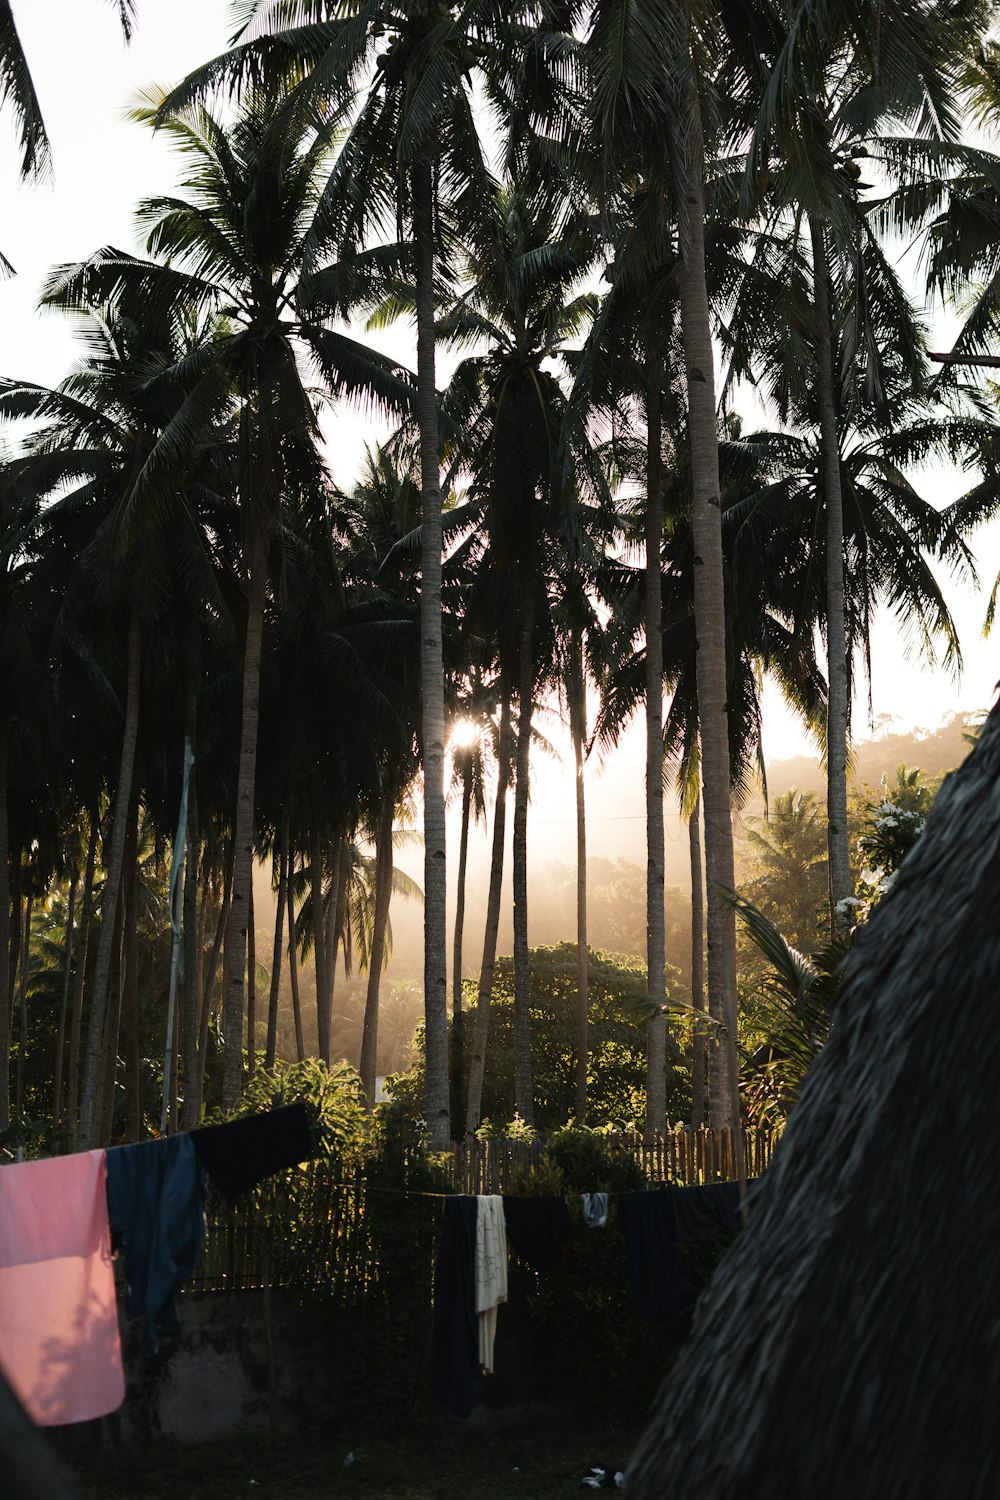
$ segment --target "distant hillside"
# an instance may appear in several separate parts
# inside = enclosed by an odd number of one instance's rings
[[[644,765],[634,752],[612,757],[588,785],[589,903],[593,945],[640,955],[645,947],[645,882]],[[536,804],[529,828],[529,936],[533,945],[571,938],[575,929],[575,839],[572,775],[565,773],[565,805],[553,805],[553,797]],[[853,778],[874,788],[902,762],[935,778],[959,765],[971,749],[963,738],[970,715],[956,714],[936,730],[882,733],[855,746]],[[395,1066],[413,1018],[419,1011],[422,982],[422,904],[395,898],[392,905],[393,950],[383,983],[387,1015],[379,1066]],[[665,806],[668,958],[686,974],[690,940],[688,839],[672,793]],[[474,976],[481,960],[489,865],[489,829],[478,828],[470,843],[464,971]],[[792,787],[826,797],[825,773],[819,758],[803,756],[768,764],[768,791],[772,799]],[[364,987],[359,979],[346,984],[341,968],[335,1004],[338,1047],[356,1063]],[[267,872],[259,868],[255,882],[258,964],[269,966],[274,905]],[[499,947],[509,954],[512,942],[510,852],[508,847]],[[397,863],[422,882],[422,851],[418,842],[400,843]],[[449,921],[453,918],[458,827],[453,809],[449,826]],[[312,964],[301,967],[308,1033],[315,1023]],[[738,840],[748,819],[763,814],[763,798],[756,797],[735,824]],[[282,988],[287,1007],[287,967]]]
[[[912,729],[908,732],[885,732],[872,739],[862,741],[855,746],[852,771],[854,781],[877,787],[883,775],[891,776],[899,764],[920,768],[929,777],[936,777],[957,767],[968,755],[971,747],[964,738],[970,717],[966,712],[952,716],[937,730]],[[768,792],[773,797],[793,788],[813,792],[825,801],[826,791],[825,771],[818,758],[802,756],[772,763],[768,767]]]

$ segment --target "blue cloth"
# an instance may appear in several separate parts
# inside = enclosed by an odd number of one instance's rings
[[[431,1396],[459,1417],[467,1417],[475,1404],[479,1368],[475,1287],[477,1200],[474,1196],[458,1195],[445,1198],[435,1273],[430,1359]]]
[[[738,1182],[729,1181],[698,1186],[667,1189],[672,1201],[676,1237],[678,1241],[695,1242],[711,1242],[734,1232],[741,1226],[741,1212]]]
[[[142,1317],[141,1349],[146,1357],[155,1354],[159,1337],[179,1333],[176,1295],[197,1264],[205,1240],[204,1171],[190,1134],[185,1134],[113,1149],[107,1151],[107,1190],[109,1219],[114,1240],[123,1253],[125,1280],[125,1311],[128,1318]]]
[[[633,1191],[620,1194],[617,1224],[626,1241],[634,1314],[639,1321],[648,1321],[655,1313],[676,1314],[679,1306],[678,1284],[675,1249],[676,1234],[672,1198],[667,1191]]]

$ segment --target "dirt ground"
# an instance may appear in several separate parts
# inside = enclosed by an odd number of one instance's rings
[[[250,1439],[183,1448],[162,1443],[140,1453],[102,1452],[79,1457],[70,1464],[82,1500],[181,1500],[204,1496],[211,1500],[411,1500],[580,1500],[582,1480],[592,1463],[611,1468],[625,1465],[640,1429],[590,1428],[585,1431],[533,1431],[516,1435],[438,1434],[396,1442],[351,1443],[350,1436],[325,1444],[283,1440]]]

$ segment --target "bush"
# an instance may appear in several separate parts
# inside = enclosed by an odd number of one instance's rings
[[[588,1124],[629,1130],[645,1117],[646,973],[644,962],[636,957],[591,951],[589,966]],[[573,1116],[575,1105],[577,949],[572,942],[530,950],[530,1008],[536,1128],[543,1133],[557,1129]],[[515,1117],[514,1086],[513,960],[507,957],[497,960],[481,1115],[492,1131],[505,1136]],[[450,1031],[453,1122],[464,1123],[476,992],[475,983],[465,986],[470,1008]],[[690,1081],[677,1036],[667,1031],[667,1119],[687,1118],[690,1108]],[[387,1079],[387,1089],[419,1116],[423,1111],[423,1035],[418,1031],[414,1046],[416,1061],[410,1071]],[[669,970],[668,987],[675,999],[683,992],[677,971]]]

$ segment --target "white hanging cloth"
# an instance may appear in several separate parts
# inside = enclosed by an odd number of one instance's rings
[[[493,1369],[493,1356],[498,1305],[507,1300],[508,1281],[507,1276],[508,1255],[502,1195],[480,1195],[477,1201],[476,1234],[476,1306],[478,1329],[478,1352],[480,1367],[489,1374]]]

